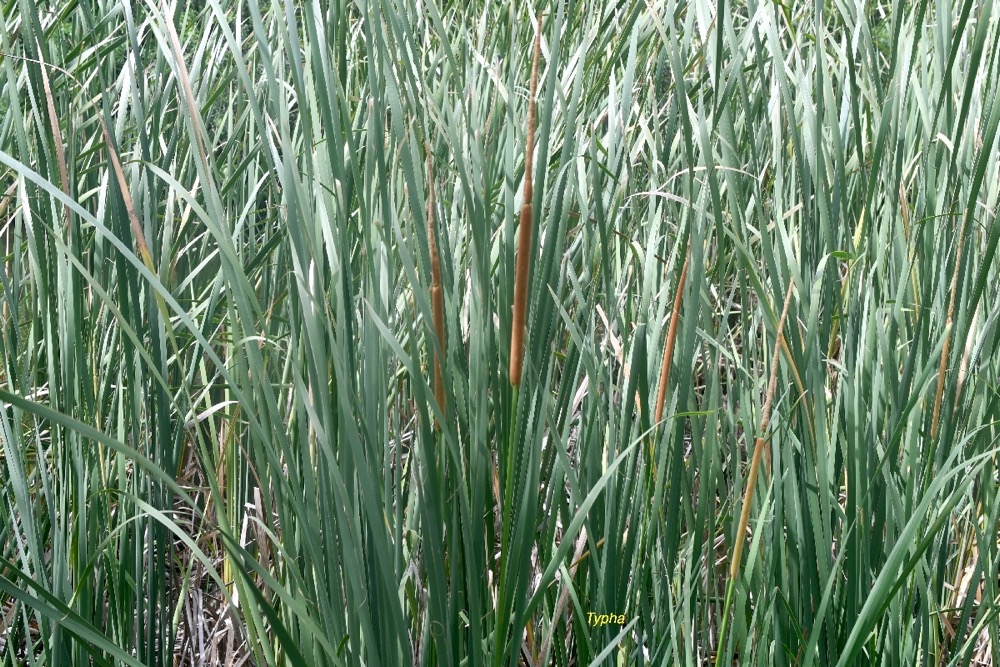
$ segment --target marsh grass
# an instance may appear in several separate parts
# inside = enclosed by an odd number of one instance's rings
[[[54,2],[9,1],[0,7],[0,667],[62,665],[558,665],[618,664],[973,665],[1000,664],[1000,496],[997,479],[1000,361],[997,357],[1000,19],[995,2],[544,2],[530,7],[512,2]],[[625,615],[624,624],[593,625],[588,614]]]

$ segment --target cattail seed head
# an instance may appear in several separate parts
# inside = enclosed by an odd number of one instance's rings
[[[531,204],[522,204],[519,228],[519,235],[515,276],[515,285],[511,342],[510,381],[512,385],[519,386],[522,374],[524,339],[526,333],[526,316],[528,296],[528,282],[530,247],[532,227],[532,209]]]
[[[789,282],[781,315],[778,324],[769,380],[762,412],[762,418],[755,443],[753,455],[748,477],[739,524],[735,537],[735,541],[729,576],[735,580],[739,572],[741,557],[745,539],[745,533],[749,520],[750,509],[760,465],[760,461],[766,440],[766,432],[769,424],[773,398],[776,391],[778,370],[784,324],[786,320],[793,290],[793,283]]]
[[[433,167],[431,152],[429,144],[425,143],[425,149],[427,157],[428,178],[429,186],[427,210],[427,238],[431,269],[431,280],[430,291],[434,329],[442,355],[446,348],[443,289],[441,283],[440,259],[436,239],[435,218],[434,214],[435,198]],[[435,398],[443,414],[445,414],[446,401],[440,354],[435,350],[433,354],[434,378],[434,390]],[[441,426],[440,422],[435,421],[436,427],[440,430]]]
[[[528,281],[530,269],[530,258],[532,227],[532,200],[533,154],[536,114],[536,106],[535,102],[540,54],[541,23],[539,18],[535,40],[528,106],[528,111],[523,198],[519,226],[519,234],[515,272],[515,280],[509,375],[512,386],[519,386],[522,378],[524,347],[524,340],[526,336],[526,316],[528,301]]]
[[[967,217],[963,217],[958,233],[955,261],[950,287],[949,303],[945,327],[945,339],[940,358],[937,384],[932,413],[932,419],[930,435],[932,440],[937,438],[940,421],[940,413],[947,368],[947,363],[950,352],[951,335],[959,273],[962,257],[963,246]]]
[[[443,289],[438,285],[433,285],[430,290],[432,305],[434,325],[439,345],[443,353],[446,344],[445,333],[444,310]],[[434,387],[435,397],[444,414],[446,404],[441,361],[435,351],[434,368]]]
[[[675,343],[681,303],[691,253],[689,245],[686,257],[678,279],[668,332],[664,350],[658,393],[654,416],[654,423],[658,423],[662,418],[670,370]]]

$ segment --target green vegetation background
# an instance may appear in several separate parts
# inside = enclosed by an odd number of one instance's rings
[[[918,665],[1000,665],[998,541],[998,160],[1000,8],[994,1],[814,2],[691,0],[441,3],[423,0],[146,2],[5,0],[0,14],[0,665],[221,664],[244,659],[256,665]],[[525,179],[533,184],[523,381],[509,382],[516,246]],[[524,174],[532,43],[541,31],[533,173]],[[616,623],[592,625],[587,614],[615,615]],[[432,282],[442,294],[436,330]]]

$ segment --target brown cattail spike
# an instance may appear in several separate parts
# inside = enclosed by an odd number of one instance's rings
[[[523,199],[520,216],[518,245],[516,263],[509,377],[512,386],[519,386],[521,381],[526,330],[526,316],[528,297],[528,278],[530,267],[530,257],[532,226],[532,198],[533,154],[536,114],[536,106],[535,102],[540,54],[541,23],[539,18],[535,40],[528,106],[528,112]]]
[[[62,185],[62,190],[67,196],[71,196],[67,164],[63,139],[58,121],[58,117],[46,70],[46,66],[43,61],[40,70],[47,106],[48,112]],[[65,224],[68,233],[69,232],[71,215],[69,206],[64,204]],[[39,43],[39,53],[41,58],[41,48]]]
[[[736,534],[730,573],[731,578],[735,579],[738,575],[746,528],[748,524],[751,504],[760,465],[761,456],[764,448],[766,432],[769,424],[773,398],[776,390],[783,328],[786,320],[792,294],[793,283],[789,282],[783,308],[778,324],[769,380],[760,426],[756,440],[743,501],[743,505],[738,528]]]
[[[961,264],[966,221],[968,217],[963,217],[962,223],[959,232],[957,243],[955,262],[950,288],[949,306],[947,313],[945,339],[940,358],[938,379],[933,408],[931,430],[930,434],[932,439],[937,437],[939,427],[940,411],[943,394],[947,365],[950,349],[951,336],[959,271]]]
[[[439,346],[443,354],[446,347],[443,293],[441,282],[440,262],[436,239],[434,211],[435,203],[435,195],[432,157],[429,144],[425,144],[427,160],[429,188],[427,210],[427,237],[431,266],[431,280],[430,293],[432,305],[433,322]],[[435,398],[443,414],[445,413],[445,394],[440,358],[437,351],[433,351],[434,375],[434,388]],[[439,430],[442,425],[436,421],[436,425]]]
[[[659,388],[654,417],[654,423],[658,423],[662,418],[665,401],[666,393],[679,319],[681,302],[690,260],[690,244],[679,276],[665,345],[660,377]]]

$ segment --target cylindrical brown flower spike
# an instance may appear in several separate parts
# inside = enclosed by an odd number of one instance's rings
[[[440,347],[444,352],[446,342],[445,333],[443,293],[441,285],[434,285],[430,290],[432,302],[434,324]],[[435,397],[439,404],[443,414],[445,411],[445,396],[442,372],[441,367],[441,360],[435,353],[435,362],[434,366],[435,376]]]
[[[789,281],[782,312],[778,322],[770,375],[760,424],[749,471],[739,524],[735,537],[735,541],[729,576],[734,579],[738,576],[747,526],[762,454],[766,443],[767,430],[770,420],[772,404],[777,385],[778,370],[783,332],[793,292],[793,283]]]
[[[945,340],[941,353],[937,385],[933,407],[931,430],[930,434],[932,439],[937,438],[940,416],[940,411],[950,350],[951,336],[951,328],[953,320],[959,271],[961,261],[967,216],[964,216],[958,234],[955,262],[950,288],[949,306],[947,311]]]
[[[535,40],[528,106],[527,136],[526,140],[523,202],[520,214],[519,233],[516,263],[509,377],[512,385],[519,386],[521,382],[524,350],[524,340],[526,336],[526,314],[528,302],[528,288],[532,227],[532,198],[533,154],[536,114],[536,105],[535,101],[540,53],[541,22],[539,16]]]
[[[679,320],[680,309],[691,253],[689,245],[685,260],[678,278],[665,347],[661,370],[657,401],[655,407],[654,422],[658,423],[662,418],[673,353],[676,337],[676,333]]]
[[[430,291],[434,328],[442,354],[446,348],[443,292],[441,284],[440,260],[436,241],[434,212],[435,196],[432,158],[429,144],[425,144],[427,159],[429,189],[427,209],[427,236],[431,265],[431,282]],[[434,388],[435,398],[444,414],[446,405],[444,387],[441,365],[441,359],[435,350],[433,354],[434,376]],[[437,428],[441,428],[440,422],[435,421]]]

